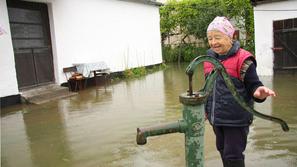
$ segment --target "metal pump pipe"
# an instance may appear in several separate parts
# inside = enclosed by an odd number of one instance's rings
[[[165,134],[174,133],[178,132],[183,133],[185,128],[186,128],[186,124],[182,121],[184,120],[180,120],[180,121],[170,123],[166,123],[159,125],[147,127],[141,128],[137,128],[137,138],[136,140],[138,145],[143,145],[147,143],[147,137],[152,136],[162,135]]]
[[[153,126],[142,128],[137,128],[137,136],[136,138],[137,144],[142,145],[147,143],[147,137],[166,134],[179,132],[180,133],[184,133],[185,137],[185,149],[186,167],[203,167],[204,163],[204,120],[204,106],[206,95],[203,95],[199,92],[192,92],[192,96],[187,93],[181,94],[179,97],[180,102],[183,104],[183,119],[176,122],[160,124],[160,125]]]

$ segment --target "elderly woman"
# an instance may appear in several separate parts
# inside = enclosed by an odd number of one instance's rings
[[[224,166],[225,167],[244,167],[244,155],[243,153],[246,147],[247,141],[247,136],[249,132],[249,126],[252,122],[253,118],[252,114],[246,111],[237,103],[228,89],[223,79],[219,76],[216,80],[212,94],[208,97],[206,107],[205,105],[207,118],[212,126],[216,137],[216,145],[217,149],[220,153]],[[256,72],[256,61],[254,56],[249,52],[241,48],[239,41],[233,41],[234,28],[226,17],[216,17],[209,25],[207,31],[207,37],[210,48],[207,52],[207,55],[214,57],[221,61],[238,91],[248,104],[252,105],[253,101],[262,102],[269,96],[275,96],[275,92],[267,87],[263,86],[262,82],[260,81]],[[204,65],[204,71],[206,78],[213,68],[211,64],[206,62]]]

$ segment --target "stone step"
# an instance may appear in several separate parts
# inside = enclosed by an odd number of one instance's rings
[[[27,98],[34,96],[42,94],[45,94],[52,91],[56,91],[68,89],[67,87],[63,87],[56,84],[48,84],[50,85],[46,85],[32,88],[24,90],[21,91],[21,95],[25,97],[29,97]]]
[[[34,88],[27,90],[25,90],[21,92],[22,100],[23,102],[35,104],[42,104],[51,101],[67,97],[73,96],[79,94],[76,92],[70,92],[67,87],[63,87],[58,85],[52,84],[50,85],[42,86]]]

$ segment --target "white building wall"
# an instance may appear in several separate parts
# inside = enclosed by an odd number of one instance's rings
[[[160,29],[159,24],[159,11],[158,7],[139,3],[128,2],[113,0],[87,0],[83,1],[79,0],[62,0],[58,1],[54,1],[51,5],[52,14],[51,19],[52,35],[55,40],[53,43],[55,49],[54,52],[56,59],[56,73],[58,77],[56,78],[58,83],[64,82],[65,78],[62,72],[63,67],[71,66],[74,63],[87,63],[92,62],[105,61],[110,68],[112,72],[122,71],[128,68],[157,64],[162,62]]]
[[[16,95],[19,94],[17,83],[16,73],[15,66],[14,56],[12,43],[8,16],[6,2],[6,0],[0,0],[0,24],[2,28],[4,28],[5,32],[7,32],[1,35],[0,36],[0,69],[1,73],[0,82],[0,97],[4,97],[12,95]]]
[[[297,17],[297,0],[291,0],[289,1],[277,2],[258,5],[254,8],[255,30],[255,51],[257,62],[257,72],[261,75],[273,75],[273,57],[274,55],[272,50],[273,46],[273,21],[280,20],[288,19]]]
[[[161,39],[159,21],[159,9],[157,6],[140,3],[130,2],[115,0],[55,0],[30,0],[34,2],[48,3],[51,36],[53,52],[55,75],[55,80],[58,85],[66,81],[65,77],[62,71],[63,68],[71,66],[76,63],[92,63],[102,61],[106,62],[112,72],[122,71],[128,68],[157,64],[162,62],[161,43]],[[0,36],[1,62],[0,70],[5,71],[0,87],[1,97],[18,93],[18,88],[16,78],[13,50],[9,26],[6,2],[5,0],[0,0],[1,3],[0,18],[1,23],[7,31],[7,35]]]

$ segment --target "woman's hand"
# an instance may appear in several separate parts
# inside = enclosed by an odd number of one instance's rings
[[[272,97],[276,96],[276,93],[272,90],[264,86],[261,86],[257,88],[254,93],[253,96],[258,99],[264,99],[269,96],[274,96]]]

